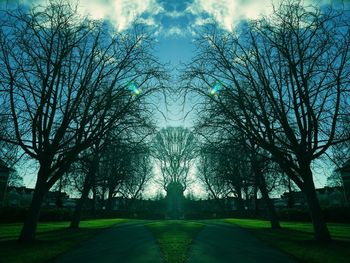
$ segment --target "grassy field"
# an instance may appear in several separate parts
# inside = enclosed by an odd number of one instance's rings
[[[72,230],[68,229],[69,223],[65,222],[39,223],[37,231],[37,240],[31,244],[21,244],[16,241],[21,230],[22,224],[0,224],[0,262],[19,263],[26,263],[43,262],[49,260],[73,247],[83,240],[90,238],[103,229],[110,227],[114,225],[128,221],[127,219],[102,219],[100,220],[89,220],[81,222],[81,229],[77,230]]]
[[[302,262],[315,263],[346,263],[350,262],[350,224],[328,224],[333,240],[330,244],[321,244],[313,240],[313,234],[312,224],[307,223],[281,222],[283,228],[278,230],[272,230],[268,227],[270,226],[269,221],[244,219],[226,219],[225,222],[237,225],[252,232],[253,234],[266,243],[281,250],[286,253],[291,255],[298,260]]]
[[[151,231],[154,235],[160,247],[164,257],[164,261],[167,263],[182,263],[186,260],[189,247],[195,237],[198,233],[205,225],[201,223],[194,222],[188,221],[162,221],[151,223],[146,225]]]

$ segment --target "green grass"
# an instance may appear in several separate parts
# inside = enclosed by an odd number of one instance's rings
[[[182,221],[173,220],[169,221],[162,221],[153,223],[145,224],[151,231],[154,235],[160,247],[163,254],[164,260],[167,263],[181,263],[185,262],[190,245],[195,237],[198,233],[205,225],[201,223],[194,222],[188,221]]]
[[[101,230],[112,226],[116,224],[122,223],[127,221],[127,219],[102,219],[100,220],[92,220],[82,221],[80,225],[82,229],[76,230],[68,229],[69,222],[61,222],[39,223],[37,231],[37,240],[30,244],[22,244],[17,241],[18,236],[21,230],[22,224],[0,224],[0,262],[19,263],[30,263],[47,261],[77,245],[79,243],[95,235]]]
[[[237,225],[252,232],[253,234],[266,243],[281,250],[302,262],[315,263],[345,263],[349,262],[350,256],[350,224],[339,224],[329,223],[328,225],[333,241],[328,244],[323,244],[313,240],[313,231],[311,223],[306,223],[284,222],[281,223],[282,229],[276,230],[270,229],[269,221],[244,219],[226,219],[225,222]]]

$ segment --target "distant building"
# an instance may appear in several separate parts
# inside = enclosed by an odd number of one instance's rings
[[[226,210],[229,211],[233,211],[238,210],[239,207],[238,202],[238,198],[234,197],[226,197],[224,200],[224,205]]]
[[[111,209],[115,211],[124,211],[128,209],[128,199],[123,197],[119,197],[113,197],[112,202]]]
[[[288,206],[288,199],[289,201],[288,197],[286,198],[271,198],[272,201],[276,209],[280,209],[287,208]],[[289,194],[288,192],[287,194]]]
[[[280,204],[285,204],[284,208],[286,208],[288,207],[288,203],[292,200],[291,207],[300,208],[306,207],[307,205],[306,201],[302,192],[300,191],[292,191],[290,192],[286,192],[282,194]],[[283,208],[282,206],[279,206],[279,208]]]
[[[5,194],[4,206],[11,207],[29,207],[29,206],[31,202],[34,190],[34,189],[27,188],[23,186],[24,187],[15,187],[11,186],[7,188],[6,196]]]
[[[46,207],[67,207],[68,202],[69,198],[68,194],[64,193],[66,192],[53,191],[55,192],[49,191],[46,195],[44,200],[43,202],[43,206]],[[58,204],[58,200],[60,200],[60,204]]]
[[[3,204],[8,207],[12,207],[25,208],[30,206],[33,197],[34,189],[23,187],[17,187],[11,186],[7,188],[7,189]],[[49,208],[58,207],[58,196],[60,196],[61,207],[66,208],[74,208],[76,204],[76,200],[70,198],[67,194],[63,192],[59,193],[58,191],[53,192],[49,191],[46,195],[42,205],[45,208]]]
[[[326,187],[318,189],[316,189],[317,195],[321,206],[324,207],[343,207],[347,205],[346,195],[343,187],[338,186],[336,187]]]
[[[316,193],[321,207],[342,207],[346,205],[346,199],[343,187],[330,187],[326,186],[328,187],[320,188],[316,189]],[[307,203],[305,197],[301,191],[293,191],[291,192],[285,192],[279,199],[275,200],[275,204],[276,208],[287,208],[288,201],[292,196],[293,203],[292,207],[298,208],[302,208],[307,207]]]
[[[342,179],[344,188],[345,196],[348,206],[350,203],[350,160],[349,160],[339,169],[338,170],[341,174]]]

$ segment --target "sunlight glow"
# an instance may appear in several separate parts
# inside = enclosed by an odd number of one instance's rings
[[[136,83],[131,82],[128,84],[128,88],[132,93],[133,95],[137,96],[141,94],[141,89],[137,88],[138,87],[134,84]]]
[[[217,82],[216,82],[213,87],[213,88],[210,89],[210,95],[215,96],[216,94],[217,96],[220,90],[221,90],[223,85],[221,84],[223,83]]]

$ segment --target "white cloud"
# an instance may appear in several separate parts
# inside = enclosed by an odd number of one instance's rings
[[[186,30],[179,28],[181,27],[175,26],[173,26],[168,29],[164,30],[164,35],[170,37],[181,37],[185,35],[186,34]]]
[[[118,31],[122,31],[126,29],[137,19],[142,16],[138,22],[153,26],[156,24],[153,17],[154,16],[165,10],[156,0],[84,0],[76,1],[78,0],[73,0],[70,2],[74,3],[74,1],[78,2],[78,9],[82,14],[87,15],[94,19],[107,19],[116,27]],[[48,4],[48,0],[21,0],[23,3],[31,5],[36,4],[44,5]]]
[[[93,18],[98,19],[107,19],[111,21],[116,27],[120,31],[127,29],[132,23],[136,19],[145,13],[148,16],[153,16],[163,11],[163,8],[158,4],[156,0],[112,0],[108,1],[96,0],[89,1],[81,4],[82,10]],[[144,23],[147,25],[155,25],[155,21],[152,17],[139,19],[139,22]]]
[[[240,20],[248,18],[257,18],[261,14],[263,14],[271,10],[272,5],[270,0],[263,0],[257,1],[249,0],[243,1],[245,0],[194,0],[192,4],[186,10],[197,17],[195,24],[197,25],[201,25],[210,21],[211,19],[203,18],[203,14],[207,14],[216,21],[217,21],[220,26],[227,30],[232,30],[233,28]]]
[[[186,14],[185,12],[173,11],[169,12],[164,13],[164,15],[172,18],[177,18],[185,16]]]
[[[283,0],[194,0],[191,5],[188,6],[187,11],[196,17],[195,25],[201,25],[209,23],[211,20],[206,17],[205,14],[216,21],[222,28],[228,30],[232,30],[237,23],[243,19],[256,19],[261,15],[265,15],[271,13],[273,9],[273,5],[278,5]],[[335,3],[335,0],[304,0],[303,3],[307,5],[310,4],[320,4],[318,5],[326,4]]]

